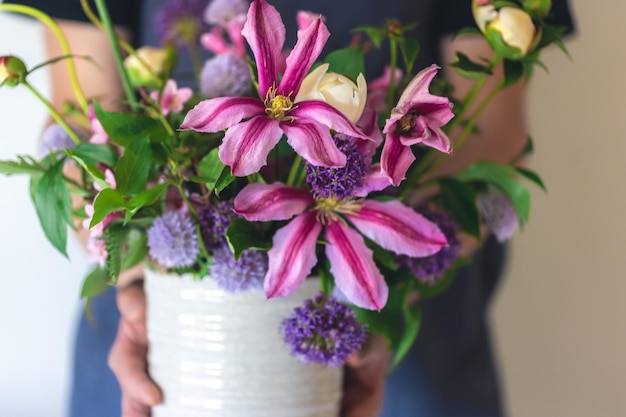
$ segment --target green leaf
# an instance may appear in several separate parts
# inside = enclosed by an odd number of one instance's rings
[[[496,186],[508,196],[512,203],[522,224],[528,221],[530,208],[530,193],[526,187],[514,179],[518,173],[516,169],[507,165],[503,165],[488,161],[474,163],[456,175],[455,177],[462,181],[475,181],[484,182]]]
[[[126,147],[124,151],[124,155],[120,158],[115,167],[115,176],[118,189],[125,195],[134,195],[140,192],[145,188],[149,174],[151,155],[150,142],[148,136],[137,138]]]
[[[18,156],[18,161],[0,161],[0,174],[9,175],[22,174],[26,174],[32,177],[40,177],[45,172],[45,168],[36,161],[30,156]]]
[[[381,28],[379,27],[363,25],[364,26],[359,26],[352,30],[352,32],[364,32],[370,39],[374,44],[377,49],[381,46],[382,42],[385,38],[387,33],[386,29]]]
[[[91,228],[103,221],[106,217],[106,216],[115,211],[125,207],[125,202],[119,190],[107,188],[101,191],[96,197],[93,204],[94,212],[92,219],[89,226]]]
[[[135,210],[145,206],[151,205],[155,203],[169,187],[170,183],[163,183],[151,188],[144,190],[133,197],[127,204],[127,208]]]
[[[230,167],[227,166],[218,179],[215,185],[215,191],[218,196],[221,192],[236,179],[236,177],[231,175]]]
[[[106,267],[112,280],[113,284],[117,283],[117,280],[122,269],[122,258],[127,236],[130,230],[118,224],[109,224],[105,230],[103,235],[106,243],[107,256],[106,263]]]
[[[255,223],[240,218],[233,221],[229,226],[226,233],[227,242],[236,260],[240,257],[243,251],[247,249],[253,249],[266,251],[272,248],[272,240],[265,240],[259,237],[259,231],[258,231]]]
[[[524,75],[524,65],[521,61],[505,59],[503,64],[504,72],[503,89],[518,82]]]
[[[480,238],[480,216],[476,204],[476,193],[471,185],[457,180],[453,178],[443,178],[438,181],[440,188],[440,193],[443,206],[450,211],[459,224],[462,230],[473,236]]]
[[[102,294],[107,291],[110,287],[110,283],[109,276],[106,270],[97,267],[91,271],[84,280],[82,285],[81,292],[81,298],[92,298]]]
[[[71,150],[67,150],[68,154],[77,156],[83,160],[87,165],[95,165],[98,163],[102,163],[110,167],[114,167],[117,161],[117,157],[113,151],[108,146],[89,143],[81,143]]]
[[[477,80],[478,79],[482,79],[488,76],[492,75],[492,70],[486,65],[477,63],[473,61],[466,55],[460,52],[456,53],[455,61],[450,65],[455,68],[458,73],[465,78]]]
[[[526,168],[518,167],[517,172],[540,187],[542,190],[547,192],[547,189],[543,181],[539,175],[535,172]]]
[[[416,339],[421,326],[422,314],[421,308],[416,304],[411,305],[406,302],[403,308],[404,327],[404,331],[398,343],[398,347],[396,348],[392,364],[392,369],[394,369],[408,353]]]
[[[138,138],[148,136],[155,142],[162,142],[169,136],[161,122],[144,115],[138,115],[130,113],[120,113],[104,111],[98,103],[94,101],[94,107],[97,118],[110,138],[112,142],[127,147]]]
[[[412,72],[413,67],[419,53],[420,48],[420,44],[416,39],[408,37],[404,37],[399,40],[399,45],[406,67],[406,71],[409,75]]]
[[[226,165],[222,163],[218,155],[218,148],[215,148],[201,160],[198,167],[199,171],[202,175],[202,180],[210,191],[214,189],[218,180],[226,168]]]
[[[470,260],[463,258],[458,258],[453,264],[445,273],[445,275],[434,284],[435,285],[421,282],[417,282],[417,289],[420,299],[428,299],[439,295],[446,291],[452,284],[457,275],[458,269],[471,263]]]
[[[43,230],[50,243],[65,256],[67,257],[66,249],[67,239],[67,225],[73,226],[72,217],[71,197],[66,185],[63,175],[64,160],[60,160],[47,171],[43,175],[36,185],[33,201]]]
[[[136,229],[130,229],[127,235],[126,244],[122,259],[122,270],[128,269],[143,261],[148,253],[147,238],[145,231]]]
[[[359,74],[365,74],[364,54],[362,48],[358,47],[349,47],[347,48],[339,49],[332,52],[326,56],[324,61],[330,65],[329,70],[330,71],[345,75],[355,80],[358,78]]]

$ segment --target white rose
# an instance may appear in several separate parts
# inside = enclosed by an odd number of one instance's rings
[[[298,102],[308,100],[315,100],[324,101],[339,111],[355,124],[358,121],[365,107],[367,95],[367,85],[363,75],[359,74],[356,85],[351,79],[343,75],[331,72],[327,72],[330,64],[323,64],[318,67],[309,74],[303,81],[294,102]]]

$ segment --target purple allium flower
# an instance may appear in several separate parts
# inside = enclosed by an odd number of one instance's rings
[[[248,65],[244,58],[238,56],[230,53],[225,53],[214,57],[206,61],[201,74],[200,81],[200,90],[205,97],[209,98],[213,98],[225,96],[238,97],[249,93],[252,87],[252,82]]]
[[[163,6],[155,15],[155,29],[158,36],[163,44],[169,43],[173,43],[180,47],[190,45],[197,43],[200,33],[205,28],[202,18],[204,7],[200,0],[167,0]]]
[[[73,149],[76,145],[64,129],[60,125],[55,123],[49,126],[43,133],[39,149],[41,158],[44,158],[54,152],[65,149]]]
[[[457,235],[459,230],[459,227],[453,218],[448,213],[426,209],[420,209],[419,212],[425,217],[437,225],[446,237],[448,244],[436,253],[430,256],[424,257],[414,257],[400,256],[397,259],[399,265],[406,265],[418,280],[425,283],[433,284],[443,277],[445,273],[459,256],[461,246]]]
[[[519,227],[519,219],[511,202],[506,195],[498,191],[486,193],[478,195],[477,204],[481,213],[484,222],[489,229],[495,236],[499,242],[503,242],[509,239],[515,234]]]
[[[179,268],[193,265],[200,251],[200,248],[196,232],[196,228],[189,214],[184,212],[168,212],[156,218],[147,233],[149,252],[150,256],[161,265],[168,268]]]
[[[225,201],[206,207],[200,209],[198,215],[201,227],[201,232],[205,245],[209,249],[226,244],[226,231],[231,222],[239,216],[233,211],[233,203],[229,201]]]
[[[249,2],[245,0],[212,0],[205,9],[204,18],[206,23],[211,24],[215,24],[223,26],[235,17],[242,14],[246,14],[249,7]]]
[[[343,365],[347,356],[361,348],[367,337],[365,326],[358,321],[355,314],[347,305],[340,303],[334,298],[327,298],[321,293],[314,299],[305,300],[304,305],[295,309],[288,318],[283,320],[282,327],[285,342],[290,345],[292,354],[305,363],[321,363],[327,366],[337,367]]]
[[[334,197],[341,199],[352,196],[355,190],[362,185],[363,178],[367,171],[366,161],[364,156],[358,149],[356,145],[351,142],[349,137],[339,134],[334,136],[335,142],[340,151],[346,155],[347,161],[345,166],[340,168],[327,168],[306,163],[307,183],[310,184],[312,193],[315,198],[327,198]]]
[[[214,279],[219,287],[224,290],[231,293],[239,293],[253,289],[262,289],[264,278],[267,272],[268,261],[266,253],[261,251],[245,250],[239,259],[235,260],[233,254],[225,244],[213,250],[213,262],[209,267],[210,276]]]

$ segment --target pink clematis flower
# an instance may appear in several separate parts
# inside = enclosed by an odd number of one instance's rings
[[[179,89],[175,80],[169,79],[166,83],[160,98],[161,109],[162,115],[167,116],[170,112],[181,113],[185,103],[192,97],[193,93],[191,88],[185,87]],[[158,101],[159,99],[159,91],[154,91],[149,95],[153,100]]]
[[[273,240],[273,246],[269,253],[269,266],[264,285],[267,298],[288,296],[298,289],[317,262],[316,247],[319,235],[324,232],[325,251],[338,289],[355,305],[369,309],[379,310],[384,307],[388,294],[388,288],[383,276],[374,262],[372,250],[366,246],[363,235],[390,251],[415,257],[420,257],[434,254],[447,244],[447,240],[437,226],[398,201],[380,201],[361,199],[314,198],[308,190],[287,186],[281,183],[267,184],[254,183],[246,186],[234,200],[235,211],[250,221],[287,220],[295,216],[288,224],[277,231]],[[347,224],[347,219],[358,231]]]
[[[454,116],[451,108],[451,104],[448,98],[433,95],[429,93],[429,86],[438,69],[437,65],[432,65],[416,75],[403,92],[396,107],[392,109],[390,118],[387,120],[383,131],[386,135],[386,139],[381,156],[381,166],[394,185],[398,185],[403,179],[408,169],[415,159],[410,146],[420,143],[446,153],[452,153],[452,145],[450,139],[442,132],[441,127],[450,121]]]
[[[339,151],[330,134],[330,129],[354,137],[367,138],[346,117],[327,103],[312,100],[293,103],[301,84],[309,69],[321,52],[329,34],[325,25],[319,17],[304,30],[299,31],[297,43],[287,59],[285,73],[279,81],[277,67],[285,37],[285,29],[279,13],[264,0],[256,0],[251,3],[242,34],[246,39],[255,57],[258,71],[258,92],[261,99],[245,97],[221,97],[203,101],[187,114],[180,129],[207,132],[226,131],[218,154],[223,163],[231,167],[233,175],[244,176],[257,172],[266,164],[267,155],[278,143],[284,133],[290,146],[311,164],[327,167],[343,167],[347,161],[345,155]]]

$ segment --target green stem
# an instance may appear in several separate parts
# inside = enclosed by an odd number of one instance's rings
[[[114,29],[104,0],[95,0],[96,6],[102,22],[102,24],[111,44],[112,50],[115,58],[125,94],[129,103],[133,111],[138,109],[138,104],[133,90],[130,81],[128,74],[124,66],[122,56]]]
[[[390,37],[390,65],[391,69],[389,82],[389,86],[387,96],[387,112],[390,112],[393,107],[396,93],[396,85],[395,74],[397,67],[397,59],[398,61],[397,53],[398,45],[396,40],[394,37]]]
[[[299,155],[297,155],[294,160],[290,169],[287,180],[287,185],[292,186],[296,186],[297,184],[295,183],[296,179],[297,176],[302,164],[302,157]]]
[[[80,86],[71,50],[66,37],[61,29],[51,17],[37,9],[31,7],[14,4],[0,4],[0,11],[4,10],[6,11],[18,13],[32,17],[38,20],[47,26],[53,33],[57,39],[64,54],[68,59],[66,60],[70,82],[76,98],[80,106],[85,113],[88,111],[88,102]]]
[[[47,109],[50,114],[54,119],[66,132],[75,143],[78,144],[82,142],[78,136],[54,107],[48,100],[44,97],[28,82],[25,80],[21,83],[38,98],[44,105]]]
[[[183,187],[181,183],[177,183],[177,189],[178,189],[181,196],[181,197],[186,204],[190,212],[195,219],[199,219],[198,214],[196,209],[188,198]]]

